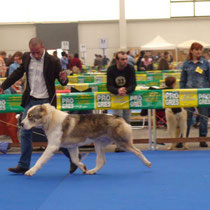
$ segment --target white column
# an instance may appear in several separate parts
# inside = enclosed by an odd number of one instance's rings
[[[119,22],[119,29],[120,45],[120,49],[123,50],[127,50],[127,29],[125,15],[125,0],[119,0],[120,13]]]

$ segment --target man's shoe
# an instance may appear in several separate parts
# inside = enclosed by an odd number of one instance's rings
[[[8,168],[8,171],[18,174],[24,174],[28,169],[20,167],[21,166],[17,166],[13,168]]]
[[[72,174],[77,170],[78,166],[76,165],[75,165],[72,161],[70,165],[70,169],[69,173]],[[81,154],[79,154],[79,160],[81,160]]]
[[[200,147],[208,147],[208,144],[205,142],[200,142]]]
[[[182,148],[183,147],[183,143],[178,143],[176,146],[176,148]]]

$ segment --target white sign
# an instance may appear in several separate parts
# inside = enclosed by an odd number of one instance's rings
[[[62,41],[61,44],[61,49],[64,50],[69,50],[69,41]]]
[[[108,40],[104,38],[101,38],[99,41],[99,48],[102,49],[106,49],[108,46]]]
[[[85,44],[81,44],[80,46],[81,52],[86,52],[86,45]]]

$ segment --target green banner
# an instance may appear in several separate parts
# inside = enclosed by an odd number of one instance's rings
[[[143,90],[139,91],[136,91],[130,95],[130,109],[139,109],[143,108],[150,109],[157,109],[162,108],[162,90]]]
[[[94,93],[87,93],[83,92],[85,93],[80,93],[62,94],[57,94],[57,108],[64,111],[75,110],[94,110]]]
[[[198,106],[200,106],[209,107],[210,105],[210,93],[209,89],[198,89],[197,95],[198,101]]]
[[[99,109],[99,110],[112,109],[158,109],[170,107],[191,107],[210,106],[210,89],[170,89],[166,90],[142,90],[134,91],[131,95],[121,96],[114,95],[108,92],[100,92],[88,93],[84,92],[78,93],[65,93],[67,94],[59,93],[57,95],[57,108],[64,111],[75,110],[90,110]],[[13,112],[22,112],[23,108],[20,106],[21,102],[21,95],[16,94],[12,95],[0,95],[0,113]]]
[[[22,112],[23,110],[24,109],[20,106],[21,102],[21,97],[23,97],[19,94],[11,94],[13,95],[7,94],[3,94],[1,95],[0,96],[0,113],[14,112],[19,113],[17,112]]]

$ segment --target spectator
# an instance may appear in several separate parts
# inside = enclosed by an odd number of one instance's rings
[[[6,76],[6,72],[7,70],[5,62],[6,52],[4,51],[0,51],[0,77],[5,77]]]
[[[57,50],[53,51],[53,56],[56,58],[58,58],[57,51],[55,51]]]
[[[165,51],[163,56],[164,57],[160,58],[158,68],[158,70],[169,70],[169,68],[170,70],[168,61],[169,57],[169,53],[166,51]]]
[[[110,60],[107,56],[106,58],[106,55],[104,55],[103,60],[103,66],[107,66]]]
[[[68,59],[69,65],[70,63],[73,58],[73,54],[68,54]]]
[[[116,63],[116,53],[113,53],[113,57],[110,63],[110,66],[113,65],[117,64]]]
[[[23,53],[19,51],[17,51],[17,53],[16,51],[12,57],[13,62],[14,61],[9,67],[8,74],[8,76],[12,74],[13,72],[14,71],[21,65],[22,61],[22,59]],[[21,79],[15,82],[10,88],[10,93],[13,94],[18,94],[22,93],[23,87],[22,89],[22,85],[21,87],[23,80],[22,82],[22,77]]]
[[[139,58],[138,59],[136,64],[137,66],[137,71],[141,71],[140,67],[141,61],[144,57],[145,53],[145,51],[141,51],[140,54]]]
[[[10,53],[7,58],[6,56],[4,60],[7,67],[8,67],[12,64],[14,60],[13,61],[13,57]]]
[[[135,90],[137,84],[136,83],[136,78],[135,71],[134,67],[128,64],[127,58],[127,54],[123,51],[119,51],[116,55],[116,64],[109,67],[107,71],[107,90],[113,94],[120,96],[124,96],[131,93]],[[128,109],[125,110],[119,109],[115,110],[114,109],[114,113],[122,117],[126,120],[127,123],[130,123],[130,110]],[[115,152],[122,151],[117,147],[115,151],[117,151]]]
[[[146,53],[143,58],[141,60],[140,66],[140,70],[144,71],[149,70],[153,70],[153,65],[152,60],[153,62],[152,58],[150,58]]]
[[[29,43],[30,52],[26,52],[23,56],[22,63],[19,68],[14,71],[2,84],[0,88],[0,94],[4,93],[4,90],[8,88],[23,76],[26,71],[27,84],[26,88],[22,96],[22,102],[21,104],[24,108],[22,119],[24,119],[28,110],[33,106],[46,103],[50,103],[56,107],[55,79],[58,79],[61,85],[66,85],[68,82],[66,72],[61,70],[61,66],[59,62],[52,56],[47,53],[44,48],[42,41],[38,38],[32,38]],[[26,130],[22,128],[21,131],[21,154],[17,167],[7,169],[11,172],[23,174],[29,169],[32,152],[32,130]],[[75,164],[71,163],[70,173],[74,172],[77,168]],[[62,150],[66,156],[70,159],[69,155],[68,150],[63,148]]]
[[[171,64],[173,61],[174,60],[172,55],[170,53],[169,55],[168,62]]]
[[[67,55],[64,51],[60,54],[62,55],[61,60],[62,71],[63,70],[67,70],[68,68],[68,63],[69,65]]]
[[[79,56],[78,53],[75,53],[74,56],[74,58],[70,61],[69,68],[73,73],[81,73],[82,65],[82,63],[80,59],[79,60]]]
[[[210,69],[208,61],[206,60],[202,57],[203,47],[200,43],[194,42],[190,47],[188,60],[184,62],[182,69],[180,81],[180,88],[191,88],[189,89],[198,88],[209,88],[210,84]],[[199,136],[200,137],[206,137],[208,132],[208,107],[197,107],[198,111],[200,115]],[[190,132],[190,128],[192,124],[192,120],[194,109],[195,108],[187,108],[188,112],[187,113],[187,136],[188,138]],[[200,147],[208,147],[207,143],[205,142],[200,142]]]
[[[103,59],[101,55],[95,54],[94,65],[95,68],[99,71],[102,69],[103,65]]]
[[[12,57],[13,62],[9,67],[8,75],[12,74],[14,70],[15,70],[19,67],[22,62],[22,59],[23,53],[19,51],[17,51],[17,53],[16,51]]]
[[[132,57],[134,56],[132,56],[130,51],[127,51],[127,54],[128,64],[134,66],[136,63],[135,59]]]

